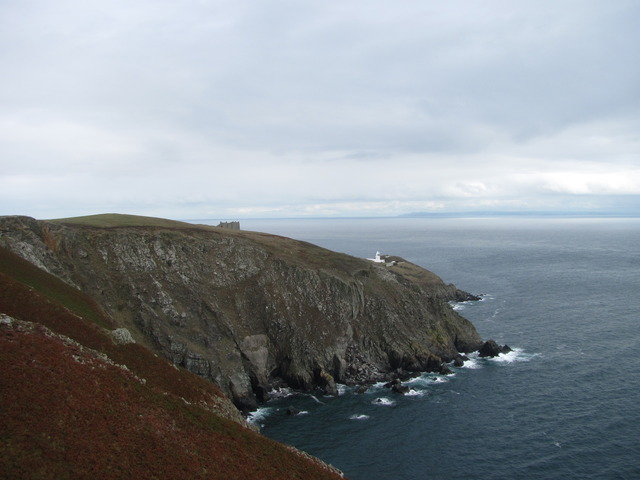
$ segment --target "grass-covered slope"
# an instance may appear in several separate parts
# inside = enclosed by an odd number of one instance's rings
[[[112,322],[90,298],[4,249],[0,249],[0,444],[0,478],[98,478],[105,479],[128,478],[289,479],[340,478],[336,472],[278,443],[265,438],[231,418],[238,414],[214,385],[170,364],[137,344],[117,345],[109,335]]]
[[[100,214],[51,220],[51,222],[56,223],[104,228],[117,227],[128,227],[132,226],[141,227],[183,228],[193,226],[190,224],[173,220],[151,217],[111,213],[113,214]]]

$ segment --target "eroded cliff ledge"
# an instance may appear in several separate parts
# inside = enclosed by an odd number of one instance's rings
[[[0,244],[92,296],[120,326],[128,328],[139,342],[193,372],[216,383],[241,409],[251,409],[257,401],[266,399],[272,386],[284,383],[297,388],[335,390],[335,382],[364,382],[384,379],[403,371],[435,371],[462,352],[476,351],[483,342],[471,323],[448,306],[448,300],[468,298],[468,294],[442,282],[438,276],[399,258],[394,266],[381,265],[287,238],[255,232],[237,231],[141,217],[102,215],[68,220],[40,221],[27,217],[0,217]]]

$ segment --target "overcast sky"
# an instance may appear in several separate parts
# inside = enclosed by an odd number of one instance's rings
[[[0,0],[0,214],[22,214],[43,218],[114,212],[188,219],[305,216],[397,215],[411,212],[538,211],[640,212],[640,0],[342,0],[338,1],[274,0]]]

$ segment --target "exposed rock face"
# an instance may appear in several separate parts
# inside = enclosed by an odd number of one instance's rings
[[[125,344],[136,343],[132,336],[130,332],[125,328],[120,328],[113,330],[110,334],[113,340],[117,344],[123,345]]]
[[[102,228],[36,220],[26,217],[1,217],[0,222],[0,243],[28,260],[91,295],[134,338],[182,366],[216,383],[240,408],[249,409],[267,397],[272,384],[285,382],[292,387],[307,389],[318,387],[334,394],[336,382],[362,382],[385,379],[404,371],[441,371],[443,362],[454,360],[459,353],[477,350],[483,343],[472,324],[454,311],[446,302],[468,296],[425,270],[401,259],[394,266],[380,265],[296,241],[271,235],[186,224],[181,227],[134,226]]]
[[[507,345],[499,345],[492,339],[488,339],[479,349],[479,357],[495,357],[501,354],[505,354],[510,352],[513,350]]]

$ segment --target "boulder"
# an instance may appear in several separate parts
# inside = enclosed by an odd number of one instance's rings
[[[396,383],[391,387],[391,391],[395,393],[401,394],[403,395],[409,392],[410,388],[400,383]]]
[[[289,406],[286,410],[286,414],[292,416],[294,416],[300,414],[300,410],[299,410],[292,406]]]
[[[464,362],[469,360],[469,357],[465,355],[460,354],[454,359],[453,366],[456,367],[462,367],[464,366]]]
[[[131,334],[129,330],[125,328],[119,328],[110,332],[111,337],[114,343],[121,345],[131,344],[132,343],[136,343]]]
[[[368,389],[369,388],[365,385],[361,385],[356,389],[356,393],[359,394],[364,394]]]
[[[395,386],[401,384],[401,380],[398,378],[396,378],[392,380],[383,385],[384,388],[391,389]]]
[[[495,357],[501,354],[507,353],[513,350],[507,345],[499,346],[492,338],[483,344],[478,351],[480,357]]]

